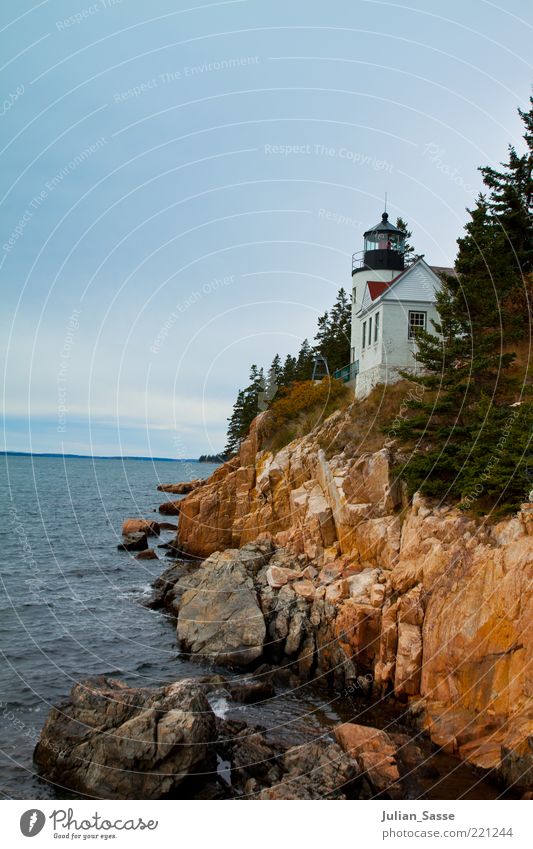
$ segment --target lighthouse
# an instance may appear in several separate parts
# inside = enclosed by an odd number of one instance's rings
[[[384,212],[379,223],[363,232],[364,249],[352,256],[352,307],[350,364],[336,372],[334,376],[353,385],[357,398],[364,398],[376,385],[392,383],[398,380],[401,372],[417,373],[417,334],[422,330],[432,330],[432,323],[438,320],[436,305],[437,294],[441,286],[441,273],[454,274],[453,269],[430,267],[421,256],[407,266],[405,260],[406,252],[405,233],[389,222],[388,213]]]

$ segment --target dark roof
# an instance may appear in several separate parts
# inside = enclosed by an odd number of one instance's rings
[[[388,218],[388,214],[384,212],[381,220],[379,223],[365,231],[364,236],[365,237],[369,234],[375,232],[387,232],[400,234],[405,235],[403,232],[389,222]]]
[[[434,266],[430,266],[431,270],[438,275],[443,275],[457,277],[457,273],[454,268],[450,267]]]

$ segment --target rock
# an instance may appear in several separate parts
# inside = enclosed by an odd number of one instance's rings
[[[205,479],[195,479],[191,481],[182,482],[175,484],[160,484],[156,487],[158,491],[166,492],[176,494],[187,494],[198,488],[206,483]]]
[[[125,536],[122,543],[117,545],[117,550],[130,551],[143,551],[148,549],[147,533],[138,532],[130,534],[126,537]]]
[[[303,598],[308,601],[312,601],[314,599],[316,590],[311,580],[298,580],[293,583],[292,587],[295,593],[296,593]]]
[[[398,640],[395,672],[394,691],[396,696],[406,695],[411,696],[418,694],[420,689],[422,658],[422,634],[419,626],[400,622],[398,626]]]
[[[166,502],[160,505],[158,509],[160,514],[167,515],[180,515],[181,503],[178,499],[178,501],[172,501]]]
[[[319,572],[260,586],[261,605],[269,626],[268,653],[277,662],[283,662],[289,630],[291,648],[301,639],[295,654],[286,656],[305,672],[315,671],[342,686],[362,673],[370,673],[382,695],[394,689],[399,698],[420,703],[419,723],[440,746],[441,741],[470,762],[499,769],[506,733],[502,733],[497,745],[489,745],[483,722],[487,710],[494,710],[497,727],[509,731],[506,761],[523,758],[524,729],[531,712],[531,681],[527,660],[533,653],[533,503],[525,501],[517,515],[493,524],[467,516],[457,509],[416,494],[411,503],[393,475],[396,446],[389,440],[380,451],[362,453],[354,434],[353,408],[337,413],[276,453],[264,441],[268,431],[268,411],[256,419],[238,455],[182,500],[177,545],[198,558],[269,535],[293,562],[273,562],[273,566],[303,571],[309,565]],[[278,605],[281,592],[306,579],[318,585],[313,598],[308,584],[281,598],[287,609]],[[376,571],[372,584],[364,587],[352,577]],[[348,579],[351,598],[345,598],[341,583],[326,595],[326,587]],[[299,659],[307,640],[311,669]],[[466,726],[476,729],[472,739],[463,739]],[[294,611],[296,598],[309,609]]]
[[[227,686],[232,699],[241,703],[248,704],[258,703],[273,698],[275,694],[274,686],[269,681],[257,681],[245,682],[230,682]]]
[[[165,608],[177,618],[181,598],[186,589],[186,581],[180,584],[180,579],[184,579],[197,568],[195,564],[179,562],[164,571],[162,575],[157,578],[153,584],[153,591],[151,597],[144,602],[145,606],[155,609]]]
[[[159,559],[156,552],[152,549],[148,549],[141,551],[136,555],[135,560],[146,560]]]
[[[228,550],[222,553],[213,554],[192,574],[187,578],[187,588],[182,597],[177,626],[178,638],[183,649],[191,654],[209,658],[214,662],[244,667],[261,657],[266,633],[265,621],[259,606],[253,580],[246,567],[246,552],[242,556],[237,550]]]
[[[73,685],[68,701],[51,710],[33,755],[42,776],[70,791],[106,799],[159,799],[174,791],[188,777],[207,774],[215,768],[212,744],[216,734],[215,717],[200,687],[191,680],[184,680],[155,690],[130,688],[124,682],[102,677]]]
[[[127,519],[123,521],[122,532],[123,536],[129,536],[134,533],[143,533],[149,536],[158,536],[160,532],[160,524],[154,521],[142,519]]]
[[[279,588],[291,581],[298,580],[302,575],[301,571],[297,571],[270,564],[266,574],[269,585],[274,588]]]
[[[398,798],[401,792],[401,788],[398,784],[400,777],[395,757],[396,747],[387,733],[375,728],[350,723],[346,723],[335,728],[335,737],[343,750],[356,758],[360,768],[366,775],[377,793],[386,792]]]
[[[260,785],[277,783],[282,775],[277,759],[277,754],[273,746],[268,743],[262,733],[257,730],[253,734],[253,729],[246,728],[235,736],[231,744],[232,780],[245,784],[251,777],[257,780]]]
[[[296,746],[288,749],[282,759],[283,775],[283,783],[287,789],[302,788],[306,794],[302,798],[343,798],[356,796],[354,786],[360,774],[360,770],[355,759],[343,753],[341,747],[334,743],[322,741]]]
[[[330,584],[326,587],[325,596],[326,600],[331,604],[335,604],[348,597],[349,593],[349,589],[348,580],[342,579]]]
[[[161,530],[166,530],[177,531],[177,525],[167,522],[161,522],[160,521],[159,526]]]

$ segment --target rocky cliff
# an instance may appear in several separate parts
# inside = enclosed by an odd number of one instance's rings
[[[532,640],[533,504],[525,504],[519,514],[495,525],[469,518],[451,506],[433,503],[416,496],[410,504],[392,474],[394,442],[375,452],[358,454],[350,447],[330,456],[349,413],[338,412],[310,434],[273,453],[265,447],[267,414],[257,417],[239,455],[181,501],[176,547],[206,561],[181,599],[177,629],[182,646],[217,657],[246,663],[268,654],[293,662],[302,676],[327,677],[338,686],[371,686],[375,695],[391,694],[400,701],[437,744],[479,767],[497,769],[508,785],[531,786],[533,733],[531,654]],[[206,633],[194,623],[204,623],[214,598],[223,600],[211,618],[221,626]],[[242,616],[235,598],[247,603]],[[246,639],[238,630],[246,622]]]

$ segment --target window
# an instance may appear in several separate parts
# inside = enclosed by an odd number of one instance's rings
[[[374,342],[378,342],[379,330],[379,323],[380,315],[378,312],[375,317],[374,328]]]
[[[363,322],[362,331],[362,348],[364,351],[364,349],[366,345],[366,322],[367,321]]]
[[[415,339],[418,331],[426,329],[426,322],[427,312],[409,311],[408,336],[409,339]]]
[[[372,322],[373,320],[371,316],[369,319],[368,339],[369,346],[370,345],[372,344]]]

